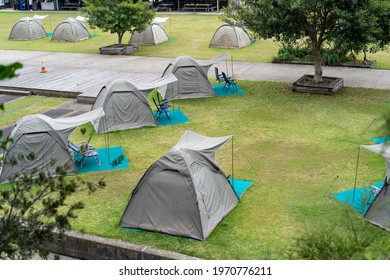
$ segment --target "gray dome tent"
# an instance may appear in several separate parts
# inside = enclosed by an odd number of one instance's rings
[[[250,45],[251,41],[248,34],[246,30],[240,27],[226,24],[223,24],[217,29],[212,38],[210,43],[210,47],[217,48],[241,48]]]
[[[141,80],[143,81],[133,82],[121,79],[113,81],[102,87],[96,99],[92,109],[103,108],[106,115],[94,123],[95,130],[99,133],[103,133],[111,131],[132,129],[147,126],[158,126],[157,122],[151,109],[148,102],[148,96],[153,89],[166,84],[174,82],[177,80],[172,74],[164,78],[153,79],[148,82],[146,77]]]
[[[59,23],[54,30],[53,34],[52,35],[52,41],[63,42],[75,42],[91,38],[90,34],[82,22],[74,18],[67,18]]]
[[[104,114],[102,109],[96,110],[72,117],[52,119],[52,118],[42,114],[28,115],[18,120],[14,126],[9,136],[13,141],[8,144],[3,156],[3,165],[0,171],[0,183],[4,183],[9,182],[16,173],[29,172],[38,170],[36,174],[41,171],[50,172],[54,172],[57,167],[63,167],[66,165],[66,172],[69,174],[77,173],[73,158],[73,153],[68,150],[68,139],[70,135],[76,127],[85,123],[94,121]],[[21,155],[28,156],[31,152],[36,157],[32,161],[25,158],[21,159],[17,157]],[[16,164],[11,164],[14,158],[18,159]],[[51,162],[54,158],[56,163]]]
[[[158,24],[150,24],[144,31],[140,32],[134,32],[131,37],[129,43],[129,44],[148,45],[158,45],[168,41],[169,40],[168,36],[163,28]]]
[[[386,169],[386,179],[383,186],[376,195],[374,199],[365,213],[364,218],[372,223],[377,226],[386,230],[386,231],[390,231],[390,191],[389,187],[390,181],[390,147],[389,143],[382,143],[384,144],[366,145],[361,145],[361,148],[363,148],[381,156],[385,159]]]
[[[46,31],[45,30],[39,21],[30,17],[25,17],[21,19],[13,26],[9,36],[9,40],[32,40],[47,37]]]
[[[137,228],[193,238],[200,240],[206,239],[213,230],[220,222],[238,203],[238,198],[229,182],[215,161],[215,153],[233,136],[217,137],[207,137],[187,130],[177,144],[167,153],[150,166],[134,189],[130,200],[122,216],[120,224],[121,228]]]
[[[225,53],[210,60],[196,60],[189,56],[181,56],[176,58],[173,62],[168,65],[163,74],[163,76],[174,74],[179,82],[174,84],[170,84],[165,87],[162,87],[160,90],[168,100],[179,99],[201,98],[206,97],[215,97],[215,92],[208,79],[208,72],[211,66],[220,62],[229,57],[230,56]]]

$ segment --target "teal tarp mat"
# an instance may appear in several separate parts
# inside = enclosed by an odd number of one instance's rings
[[[171,120],[168,119],[165,113],[162,113],[158,119],[157,118],[157,112],[153,112],[157,120],[159,126],[165,126],[179,124],[189,122],[189,120],[188,118],[181,110],[177,109],[172,109],[174,110],[169,110],[169,116]]]
[[[216,94],[217,97],[230,96],[230,95],[245,94],[246,92],[237,85],[237,90],[232,86],[230,86],[229,90],[225,92],[223,91],[224,85],[225,84],[216,84],[218,85],[213,85],[213,89],[215,90]]]
[[[121,169],[129,167],[129,163],[123,151],[121,145],[116,147],[112,147],[107,149],[105,148],[97,149],[100,161],[101,161],[101,165],[99,167],[97,161],[93,157],[87,158],[85,160],[82,167],[76,161],[76,167],[79,173],[96,172],[108,170],[114,170]],[[120,164],[113,166],[112,163],[122,155],[124,157]]]
[[[375,197],[374,189],[371,185],[367,187],[357,188],[354,190],[348,190],[331,195],[341,202],[349,205],[355,210],[359,213],[364,214],[367,210]],[[383,186],[383,182],[379,182],[372,185],[379,189]]]
[[[390,136],[386,137],[376,138],[371,138],[371,140],[378,144],[382,144],[386,142],[390,141]]]
[[[231,185],[232,185],[235,192],[239,199],[240,197],[241,199],[242,194],[246,191],[249,186],[253,184],[253,181],[242,180],[234,179],[231,178],[229,181]]]

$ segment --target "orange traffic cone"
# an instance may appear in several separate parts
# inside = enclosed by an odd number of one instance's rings
[[[41,69],[40,73],[46,73],[47,72],[45,66],[44,65],[44,61],[41,61]]]

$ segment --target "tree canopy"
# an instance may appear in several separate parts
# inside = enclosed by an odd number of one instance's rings
[[[229,9],[225,9],[223,19],[228,22],[234,22],[247,28],[262,38],[267,39],[273,38],[277,41],[293,41],[307,39],[312,47],[316,82],[322,81],[322,65],[324,58],[336,50],[343,48],[358,51],[364,50],[368,44],[378,43],[382,47],[390,42],[389,37],[389,18],[390,4],[388,0],[243,0],[240,5],[235,2],[230,3]],[[324,44],[328,47],[328,52],[322,52]]]
[[[118,35],[118,44],[122,44],[122,39],[125,33],[128,32],[132,33],[136,31],[140,32],[146,29],[146,28],[151,22],[155,16],[155,10],[151,9],[148,2],[129,0],[84,0],[85,7],[80,10],[88,16],[90,27],[99,28],[105,32],[109,32]]]

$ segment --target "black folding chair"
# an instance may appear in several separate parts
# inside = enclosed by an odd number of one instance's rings
[[[235,79],[231,77],[227,77],[227,75],[223,72],[221,72],[222,77],[222,81],[226,83],[225,84],[223,90],[225,92],[227,92],[232,86],[233,91],[238,91],[237,84],[237,83]]]
[[[221,75],[219,72],[219,71],[218,67],[215,67],[215,77],[217,82],[219,83],[224,82],[223,79],[222,73]]]
[[[163,112],[164,113],[165,113],[169,121],[171,121],[170,117],[169,116],[169,108],[171,105],[165,100],[159,100],[158,93],[157,96],[158,101],[157,102],[153,96],[152,99],[157,111],[157,120]],[[161,102],[162,101],[164,102]]]

